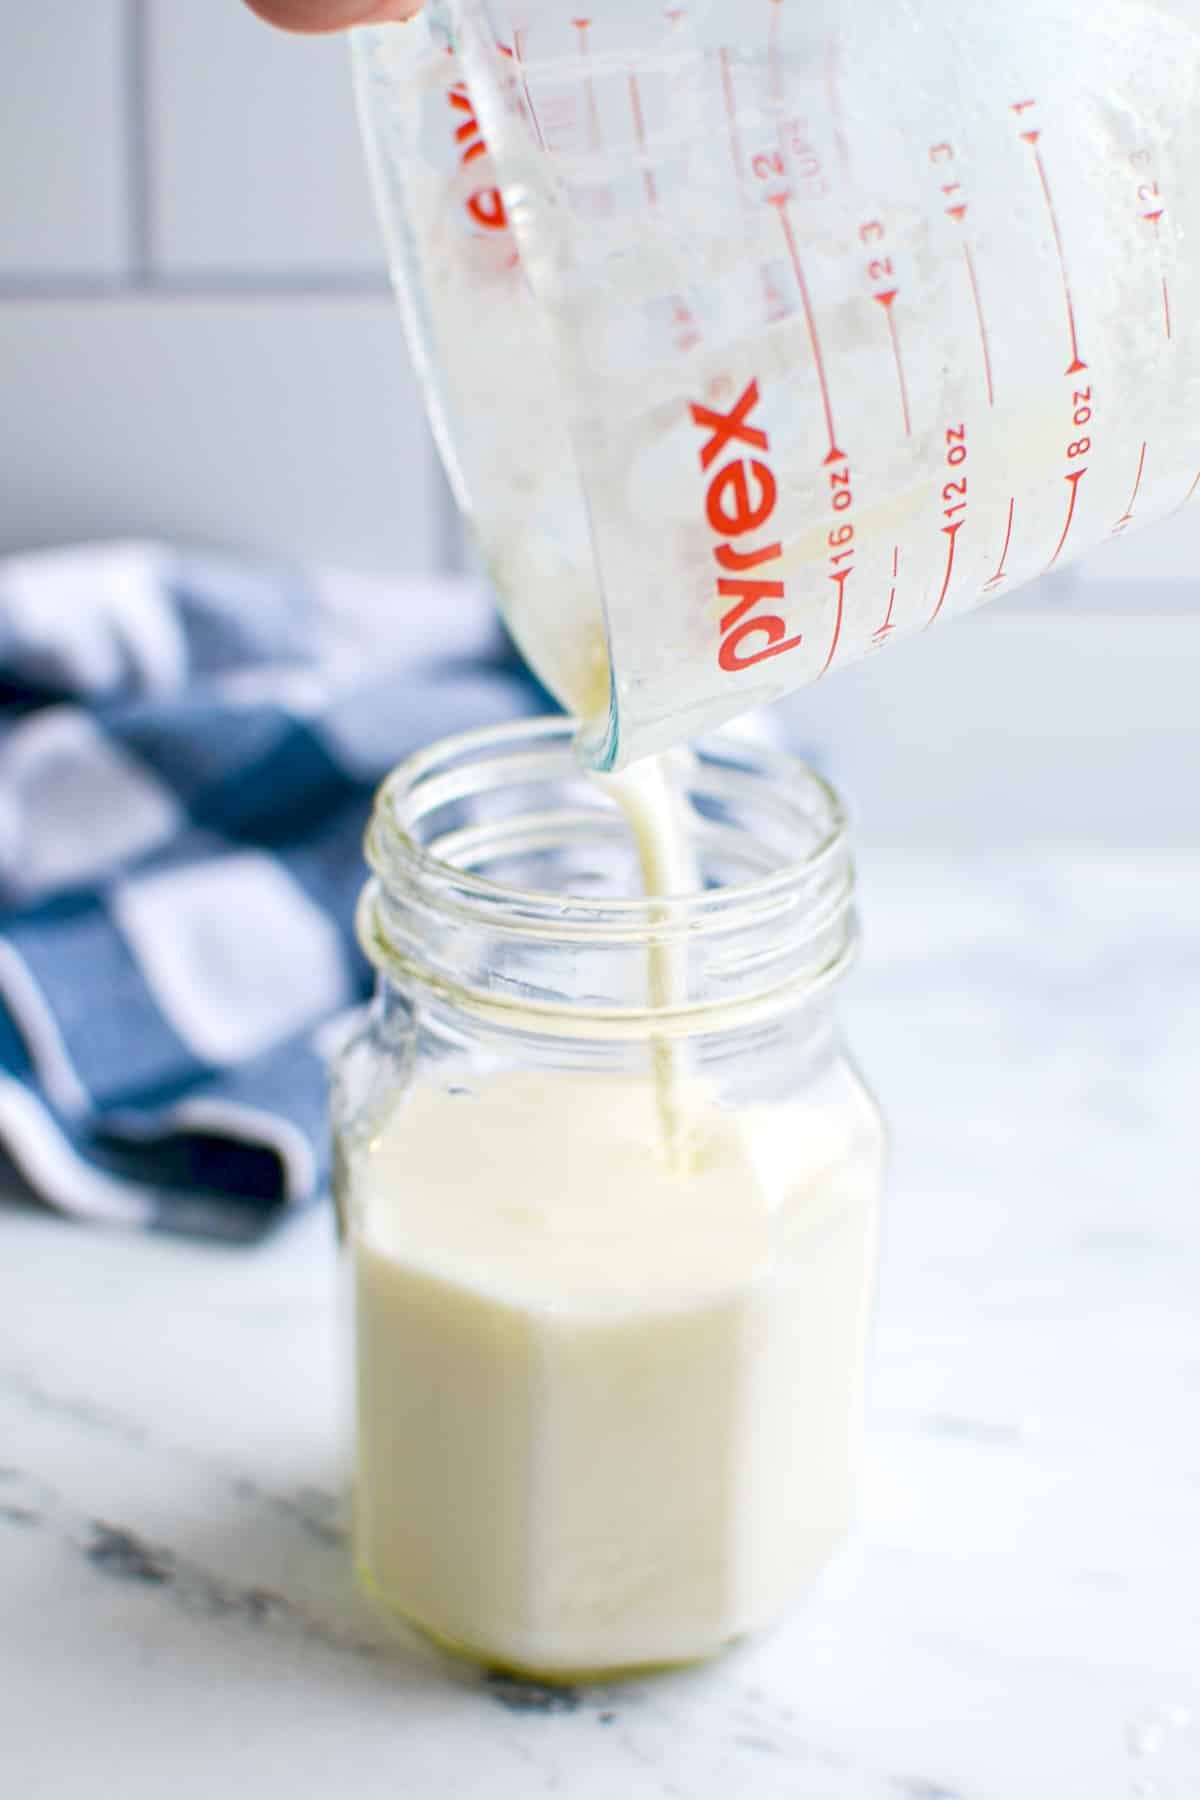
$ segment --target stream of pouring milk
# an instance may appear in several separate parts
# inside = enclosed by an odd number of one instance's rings
[[[640,870],[643,893],[649,898],[691,894],[699,887],[699,871],[689,832],[680,756],[666,754],[645,759],[618,774],[594,778],[620,807],[633,840]],[[652,1075],[663,1153],[671,1166],[681,1171],[687,1167],[689,1134],[685,1106],[687,1053],[684,1041],[653,1034],[650,1041]],[[682,1003],[686,996],[686,946],[652,941],[647,951],[647,1001],[652,1010]]]
[[[595,721],[607,710],[610,674],[603,633],[597,625],[595,596],[566,589],[573,605],[564,605],[562,572],[541,564],[537,545],[524,534],[499,561],[510,582],[504,612],[524,653],[543,681],[579,721]],[[643,894],[649,899],[695,893],[700,886],[699,866],[692,845],[685,781],[689,752],[681,750],[644,758],[619,773],[591,777],[622,811],[636,851]],[[668,1164],[681,1171],[687,1167],[689,1134],[685,1103],[688,1054],[684,1041],[651,1035],[650,1055],[662,1149]],[[686,997],[686,946],[651,941],[647,950],[647,1003],[652,1010],[682,1004]],[[565,629],[564,618],[576,620],[575,632]]]

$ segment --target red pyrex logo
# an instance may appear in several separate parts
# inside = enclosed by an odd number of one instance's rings
[[[451,108],[464,115],[455,132],[455,142],[461,146],[460,168],[485,155],[487,150],[466,85],[462,82],[456,82],[446,90]],[[466,210],[475,224],[487,231],[499,231],[507,228],[507,217],[500,192],[496,186],[484,186],[471,193],[466,202]]]
[[[722,541],[712,550],[719,572],[716,591],[723,601],[735,601],[720,617],[719,666],[733,673],[799,646],[801,633],[788,637],[784,619],[776,610],[761,611],[764,603],[784,600],[784,581],[747,572],[764,568],[781,557],[781,544],[777,541],[742,550]],[[771,470],[764,460],[736,453],[718,467],[708,483],[705,514],[718,537],[735,540],[768,525],[776,506],[777,486]],[[709,434],[699,452],[700,468],[706,472],[730,446],[743,445],[768,453],[768,434],[749,420],[759,400],[757,381],[752,379],[732,408],[726,413],[692,402],[689,409],[693,423]]]

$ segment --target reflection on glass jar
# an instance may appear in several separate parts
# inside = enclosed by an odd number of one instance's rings
[[[375,874],[362,897],[361,936],[381,975],[369,1024],[342,1056],[336,1090],[340,1218],[354,1274],[357,1384],[356,1555],[365,1583],[387,1606],[440,1639],[491,1663],[554,1677],[695,1659],[776,1618],[842,1540],[854,1512],[883,1146],[879,1114],[839,1043],[834,1003],[856,941],[852,872],[840,803],[819,779],[792,759],[721,739],[688,759],[682,787],[701,882],[692,894],[646,900],[627,823],[607,791],[579,771],[569,723],[550,719],[450,740],[404,765],[381,790],[367,844]],[[665,1142],[661,1089],[671,1080],[680,1142]]]

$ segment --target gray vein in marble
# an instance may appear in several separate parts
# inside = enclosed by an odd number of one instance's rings
[[[53,1490],[35,1475],[6,1468],[5,1485],[17,1488],[18,1500],[0,1511],[0,1523],[43,1530],[74,1549],[93,1572],[106,1579],[160,1593],[177,1611],[193,1616],[234,1620],[250,1626],[270,1626],[333,1649],[361,1657],[375,1657],[383,1646],[304,1612],[295,1602],[276,1592],[256,1586],[239,1586],[164,1546],[149,1541],[129,1527],[72,1513]]]
[[[32,1509],[19,1506],[0,1505],[0,1521],[8,1524],[33,1526],[40,1523],[42,1515]]]
[[[615,1739],[623,1753],[652,1776],[660,1793],[669,1796],[671,1800],[691,1800],[650,1752],[638,1744],[628,1729],[621,1729]]]
[[[64,1420],[109,1439],[136,1447],[147,1445],[149,1435],[143,1426],[111,1409],[80,1396],[53,1394],[23,1369],[0,1369],[0,1393],[15,1399],[30,1413]]]
[[[946,1414],[933,1414],[925,1417],[922,1422],[926,1430],[940,1437],[969,1441],[974,1444],[989,1443],[999,1445],[1008,1445],[1026,1440],[1030,1434],[1027,1425]]]
[[[135,1419],[81,1396],[53,1392],[22,1369],[0,1369],[0,1396],[8,1396],[33,1415],[60,1420],[128,1448],[188,1462],[217,1476],[235,1498],[278,1515],[316,1543],[330,1549],[345,1549],[348,1534],[337,1520],[342,1504],[338,1496],[308,1485],[291,1495],[274,1493],[225,1462],[189,1446],[156,1437]]]
[[[489,1695],[508,1711],[523,1714],[574,1713],[580,1708],[580,1696],[578,1688],[572,1685],[554,1685],[517,1677],[500,1670],[488,1670],[484,1678]]]
[[[382,1623],[379,1638],[366,1638],[328,1619],[316,1617],[283,1593],[265,1587],[235,1583],[126,1525],[74,1513],[48,1483],[32,1473],[8,1464],[0,1468],[0,1526],[36,1529],[74,1550],[93,1573],[108,1581],[143,1590],[182,1615],[196,1620],[224,1621],[252,1629],[266,1629],[360,1658],[378,1658],[397,1649],[397,1631]],[[485,1695],[509,1714],[531,1719],[577,1714],[585,1706],[604,1724],[619,1723],[618,1711],[603,1704],[610,1689],[552,1685],[447,1661],[454,1683]],[[100,1429],[139,1449],[149,1444],[148,1434],[130,1431],[113,1415],[72,1403],[54,1408],[57,1415]],[[557,1772],[523,1740],[510,1740],[509,1747],[542,1776],[548,1792],[561,1786]],[[312,1531],[301,1506],[281,1502],[276,1509],[300,1523],[306,1537],[326,1549],[335,1541],[328,1531]],[[279,1497],[264,1493],[253,1483],[240,1479],[232,1485],[239,1495],[276,1506]],[[311,1489],[303,1501],[324,1511],[334,1503],[331,1497]],[[633,1689],[623,1691],[626,1702],[637,1703]],[[628,1753],[641,1760],[635,1746]]]
[[[779,1745],[770,1739],[750,1733],[735,1733],[733,1740],[739,1746],[771,1755],[782,1755],[783,1751]]]
[[[229,1483],[235,1497],[266,1507],[297,1526],[305,1535],[326,1548],[344,1549],[348,1542],[348,1533],[337,1521],[342,1503],[338,1496],[310,1486],[302,1487],[295,1495],[280,1495],[270,1492],[248,1477],[236,1476]]]

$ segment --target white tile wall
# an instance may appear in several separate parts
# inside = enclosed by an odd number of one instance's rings
[[[156,268],[171,275],[280,273],[384,279],[384,267],[357,134],[346,42],[338,38],[299,38],[268,29],[237,0],[149,0],[147,58],[149,81],[150,239]]]
[[[377,569],[428,570],[443,556],[442,486],[406,359],[398,319],[387,297],[193,298],[147,295],[7,302],[0,312],[0,550],[85,537],[145,533]]]
[[[385,570],[426,570],[455,560],[454,526],[383,269],[358,142],[345,40],[299,40],[268,30],[237,0],[0,0],[0,550],[94,535],[145,533]]]
[[[127,208],[126,9],[122,0],[7,0],[0,8],[0,276],[112,278],[125,268],[129,245]]]

